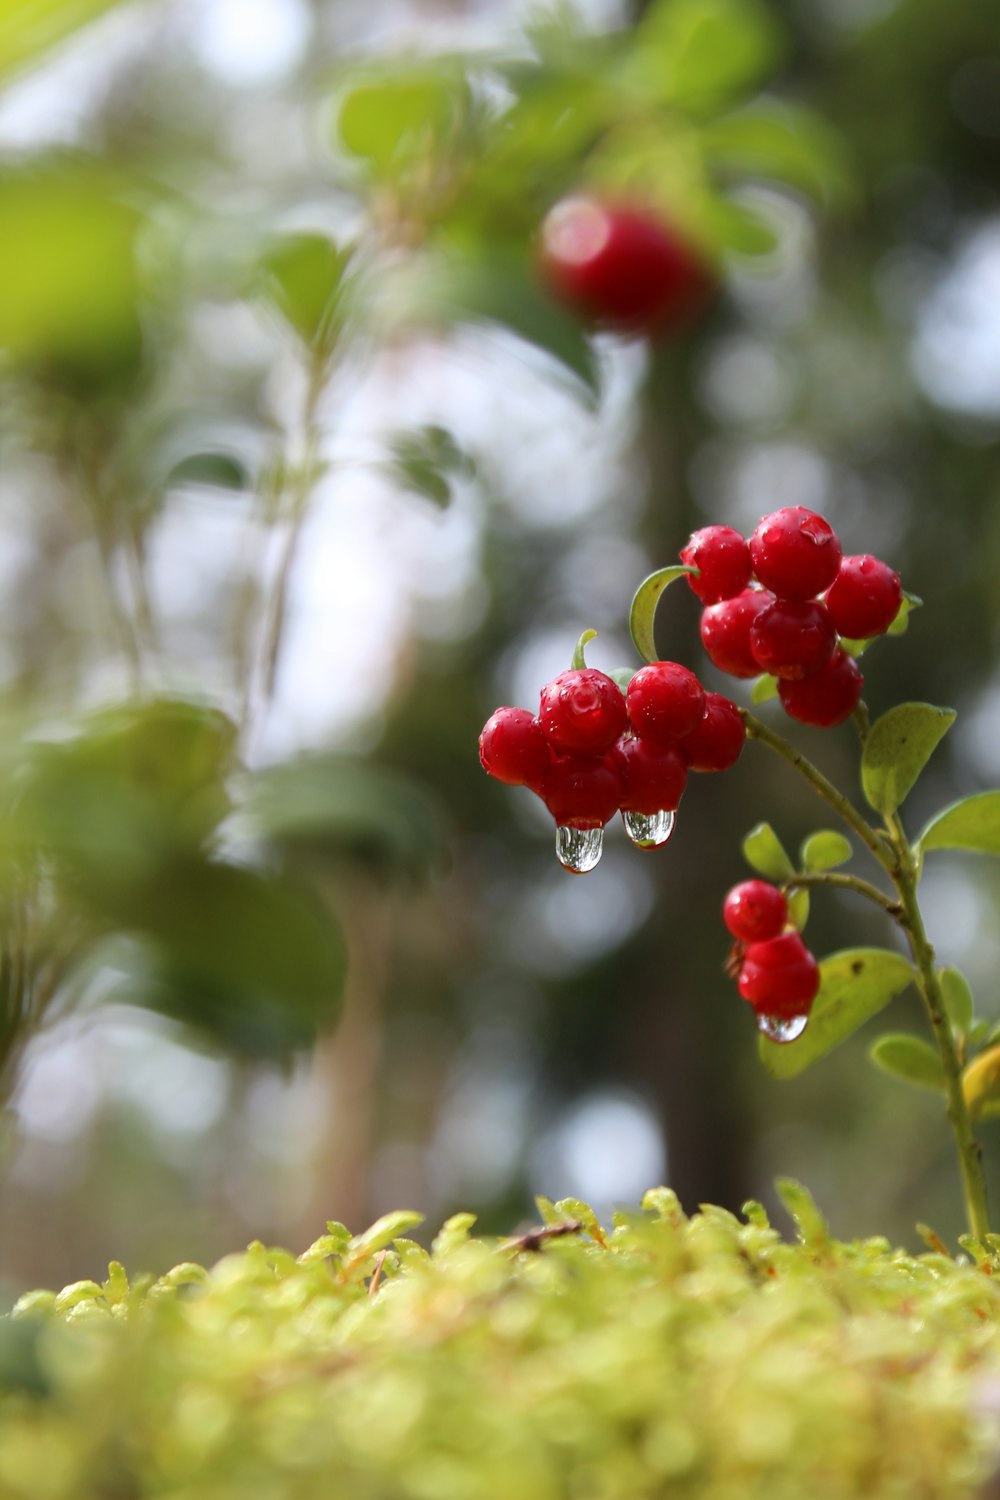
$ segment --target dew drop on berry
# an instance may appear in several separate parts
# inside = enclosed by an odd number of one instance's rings
[[[808,1022],[808,1015],[799,1015],[786,1018],[757,1013],[757,1029],[768,1039],[778,1044],[793,1042],[803,1034]]]
[[[675,812],[671,810],[662,810],[651,814],[645,814],[628,811],[623,811],[622,816],[626,831],[633,844],[640,848],[647,849],[659,847],[665,844],[671,836],[675,826]]]
[[[559,861],[566,870],[574,874],[584,874],[594,870],[601,857],[603,842],[603,828],[577,828],[560,824],[556,829],[556,851]]]

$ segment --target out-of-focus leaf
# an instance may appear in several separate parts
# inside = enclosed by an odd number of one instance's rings
[[[915,980],[915,971],[907,959],[893,951],[874,948],[857,948],[832,954],[820,962],[821,987],[812,1007],[806,1032],[792,1045],[780,1045],[760,1037],[758,1054],[769,1073],[778,1078],[794,1078],[847,1038]]]
[[[778,689],[778,679],[770,674],[764,674],[754,681],[751,691],[751,701],[756,705],[769,701],[777,697]]]
[[[400,486],[420,495],[443,508],[451,502],[453,480],[471,477],[474,472],[472,460],[458,445],[450,431],[438,425],[431,424],[421,428],[396,434],[389,443],[394,458],[387,467]]]
[[[696,571],[685,565],[672,565],[648,575],[640,584],[633,597],[630,608],[629,621],[630,634],[636,649],[646,663],[657,661],[657,653],[654,630],[656,609],[666,588],[679,578]]]
[[[956,849],[1000,855],[1000,791],[990,791],[965,798],[943,810],[928,823],[917,842],[922,853],[943,849]]]
[[[962,1078],[963,1095],[971,1117],[975,1120],[994,1118],[1000,1115],[1000,1045],[992,1045],[978,1055],[964,1070]]]
[[[744,96],[775,67],[782,49],[782,34],[773,12],[755,0],[655,0],[645,12],[636,32],[635,45],[644,76],[655,84],[661,102],[694,113],[711,112]]]
[[[285,236],[273,244],[261,259],[263,292],[277,307],[290,326],[310,348],[329,348],[336,338],[345,277],[352,252],[339,246],[325,236],[311,232]]]
[[[0,76],[32,61],[38,54],[102,14],[120,4],[122,0],[3,0],[0,10]]]
[[[200,487],[235,492],[245,492],[249,486],[249,476],[243,464],[230,454],[223,452],[204,451],[188,455],[173,466],[166,479],[166,488]]]
[[[869,1050],[870,1061],[881,1070],[904,1082],[940,1093],[945,1091],[946,1086],[941,1058],[932,1046],[921,1039],[906,1033],[888,1033],[877,1039]]]
[[[420,157],[432,157],[456,131],[469,104],[468,85],[463,75],[455,69],[416,62],[407,67],[379,71],[350,87],[341,97],[336,117],[336,129],[340,144],[351,155],[365,162],[376,176],[393,178],[400,166]]]
[[[974,1018],[974,1001],[971,988],[966,978],[957,968],[949,966],[939,970],[939,980],[945,1007],[954,1030],[960,1034],[966,1034],[972,1029]]]
[[[708,122],[702,138],[709,166],[734,174],[765,177],[800,190],[827,204],[842,202],[850,196],[851,184],[839,138],[812,112],[770,100]]]
[[[870,806],[886,815],[893,813],[906,798],[937,745],[950,728],[956,717],[955,711],[918,702],[896,705],[875,722],[865,743],[861,765],[862,788]]]

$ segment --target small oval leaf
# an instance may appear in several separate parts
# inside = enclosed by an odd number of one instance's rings
[[[993,1045],[975,1058],[965,1069],[962,1078],[962,1091],[971,1117],[975,1120],[987,1119],[1000,1115],[1000,1045]]]
[[[922,852],[938,849],[960,849],[975,852],[1000,854],[1000,791],[990,791],[965,798],[945,809],[931,820],[917,841]]]
[[[823,871],[833,869],[849,861],[853,854],[852,846],[845,836],[834,830],[820,830],[808,837],[801,846],[800,855],[803,869],[809,871]]]
[[[974,1001],[970,985],[964,975],[955,967],[944,967],[939,972],[939,981],[946,1010],[954,1030],[961,1034],[967,1034],[973,1025],[974,1013]]]
[[[778,687],[778,679],[770,674],[765,674],[756,679],[751,690],[751,700],[756,706],[777,697]]]
[[[790,1047],[759,1038],[759,1055],[768,1072],[779,1079],[795,1077],[847,1038],[915,980],[915,970],[902,954],[879,948],[855,948],[834,953],[820,962],[821,987],[813,1005],[806,1032]]]
[[[791,860],[770,824],[763,822],[754,827],[743,840],[742,851],[746,860],[755,871],[771,880],[784,881],[791,879],[795,872]]]
[[[810,908],[810,894],[808,888],[801,887],[788,895],[788,908],[789,918],[796,929],[801,932],[804,928],[808,920]]]
[[[629,617],[630,634],[637,651],[644,661],[651,662],[659,660],[654,637],[654,619],[657,606],[665,589],[678,578],[698,571],[683,565],[673,565],[659,570],[649,575],[639,586],[632,600]]]
[[[873,726],[866,742],[862,757],[861,772],[862,788],[869,805],[884,815],[892,814],[906,798],[937,745],[950,728],[956,716],[953,710],[922,703],[904,703],[889,710]]]
[[[943,1068],[940,1057],[928,1043],[907,1033],[890,1033],[878,1038],[869,1051],[870,1061],[882,1071],[908,1084],[938,1092],[944,1092],[946,1086]]]

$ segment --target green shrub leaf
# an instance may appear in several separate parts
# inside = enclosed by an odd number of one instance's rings
[[[659,570],[649,575],[639,586],[632,600],[629,617],[629,629],[634,644],[640,656],[648,663],[658,660],[654,634],[654,622],[656,609],[665,589],[677,579],[696,570],[683,565],[673,565]]]
[[[898,953],[878,948],[856,948],[833,953],[820,963],[821,987],[814,1003],[805,1033],[792,1044],[776,1044],[763,1037],[759,1039],[759,1057],[767,1069],[776,1078],[794,1078],[847,1038],[915,980],[915,972],[909,961]]]
[[[757,705],[773,699],[778,695],[778,679],[770,674],[765,674],[756,679],[751,690],[751,701]]]
[[[893,813],[906,798],[937,745],[950,728],[956,716],[953,710],[920,703],[904,703],[889,710],[873,725],[863,751],[861,769],[862,786],[866,799],[875,810],[885,815]]]
[[[752,868],[768,879],[781,882],[790,879],[795,873],[791,860],[770,824],[763,822],[754,827],[743,840],[742,851],[745,858]]]
[[[781,50],[781,33],[771,13],[761,5],[743,0],[657,0],[645,12],[635,37],[640,60],[648,63],[651,74],[658,78],[661,101],[692,112],[709,111],[743,95],[771,70]]]
[[[852,846],[845,836],[834,830],[820,830],[808,837],[802,844],[800,854],[803,869],[807,871],[823,871],[833,869],[849,861],[853,853]]]
[[[1000,1045],[992,1045],[976,1057],[964,1070],[962,1081],[963,1094],[971,1117],[975,1120],[1000,1116]]]
[[[907,1033],[888,1033],[877,1039],[869,1050],[869,1057],[873,1064],[884,1072],[904,1082],[936,1092],[944,1092],[946,1087],[944,1072],[940,1057],[928,1043]]]
[[[921,853],[941,849],[956,849],[1000,855],[1000,791],[990,791],[965,798],[943,810],[930,821],[921,834],[918,842]]]
[[[967,1034],[972,1027],[974,1016],[974,1001],[970,985],[964,975],[955,967],[944,967],[939,972],[939,981],[946,1010],[954,1030],[960,1034]]]

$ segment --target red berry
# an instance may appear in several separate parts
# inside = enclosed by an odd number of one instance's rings
[[[638,332],[665,331],[703,309],[711,282],[706,267],[696,253],[661,219],[643,208],[608,204],[585,198],[569,198],[556,205],[544,220],[541,238],[541,271],[554,294],[585,316],[616,329]]]
[[[723,695],[706,691],[704,716],[692,732],[684,738],[681,748],[689,769],[700,772],[723,771],[732,767],[741,754],[746,736],[744,721],[737,706]]]
[[[690,587],[703,604],[710,605],[732,598],[746,588],[750,580],[752,569],[749,548],[745,538],[731,527],[714,525],[695,531],[680,553],[681,562],[699,569],[700,577],[688,576],[687,580]]]
[[[687,765],[681,750],[675,744],[659,744],[637,736],[629,735],[620,740],[612,753],[621,773],[624,789],[621,799],[621,810],[649,816],[660,811],[674,811],[679,804],[686,785]]]
[[[536,790],[553,759],[553,754],[537,720],[527,710],[501,706],[491,715],[479,737],[479,751],[481,764],[488,774],[506,785],[526,785]]]
[[[750,647],[755,660],[761,670],[787,680],[801,679],[819,670],[830,658],[837,644],[837,633],[823,603],[778,599],[756,617],[750,631]]]
[[[778,888],[762,880],[752,879],[737,885],[730,890],[723,903],[723,916],[726,927],[737,941],[746,944],[757,943],[779,936],[788,921],[788,906],[786,897]]]
[[[859,702],[863,685],[863,676],[855,660],[839,647],[825,666],[810,676],[797,681],[778,681],[778,695],[787,713],[800,722],[819,727],[831,727],[842,722],[851,715]]]
[[[844,636],[851,639],[864,639],[883,634],[893,622],[902,602],[903,594],[899,575],[885,563],[869,554],[844,556],[837,575],[826,596],[826,605],[836,629]]]
[[[585,755],[599,755],[608,750],[628,727],[628,718],[624,696],[614,680],[595,668],[567,669],[541,689],[539,721],[546,738],[557,751]]]
[[[701,640],[708,655],[718,669],[738,678],[749,678],[759,676],[761,670],[752,653],[750,645],[750,630],[757,616],[774,601],[774,595],[765,590],[747,589],[731,599],[724,601],[703,610],[701,620]]]
[[[804,507],[787,507],[764,517],[748,542],[755,575],[764,586],[783,599],[812,599],[828,588],[837,575],[842,553],[836,533],[825,519]]]
[[[657,661],[642,668],[632,677],[626,692],[628,716],[637,734],[662,743],[681,739],[692,731],[703,718],[705,691],[694,674],[677,662]]]
[[[769,939],[753,943],[746,949],[738,978],[739,994],[761,1014],[785,1019],[807,1013],[819,989],[821,976],[815,958],[807,948],[798,932],[792,931]]]
[[[619,809],[623,790],[621,775],[611,755],[600,757],[566,756],[555,759],[543,778],[539,794],[558,825],[585,828],[603,827]]]

